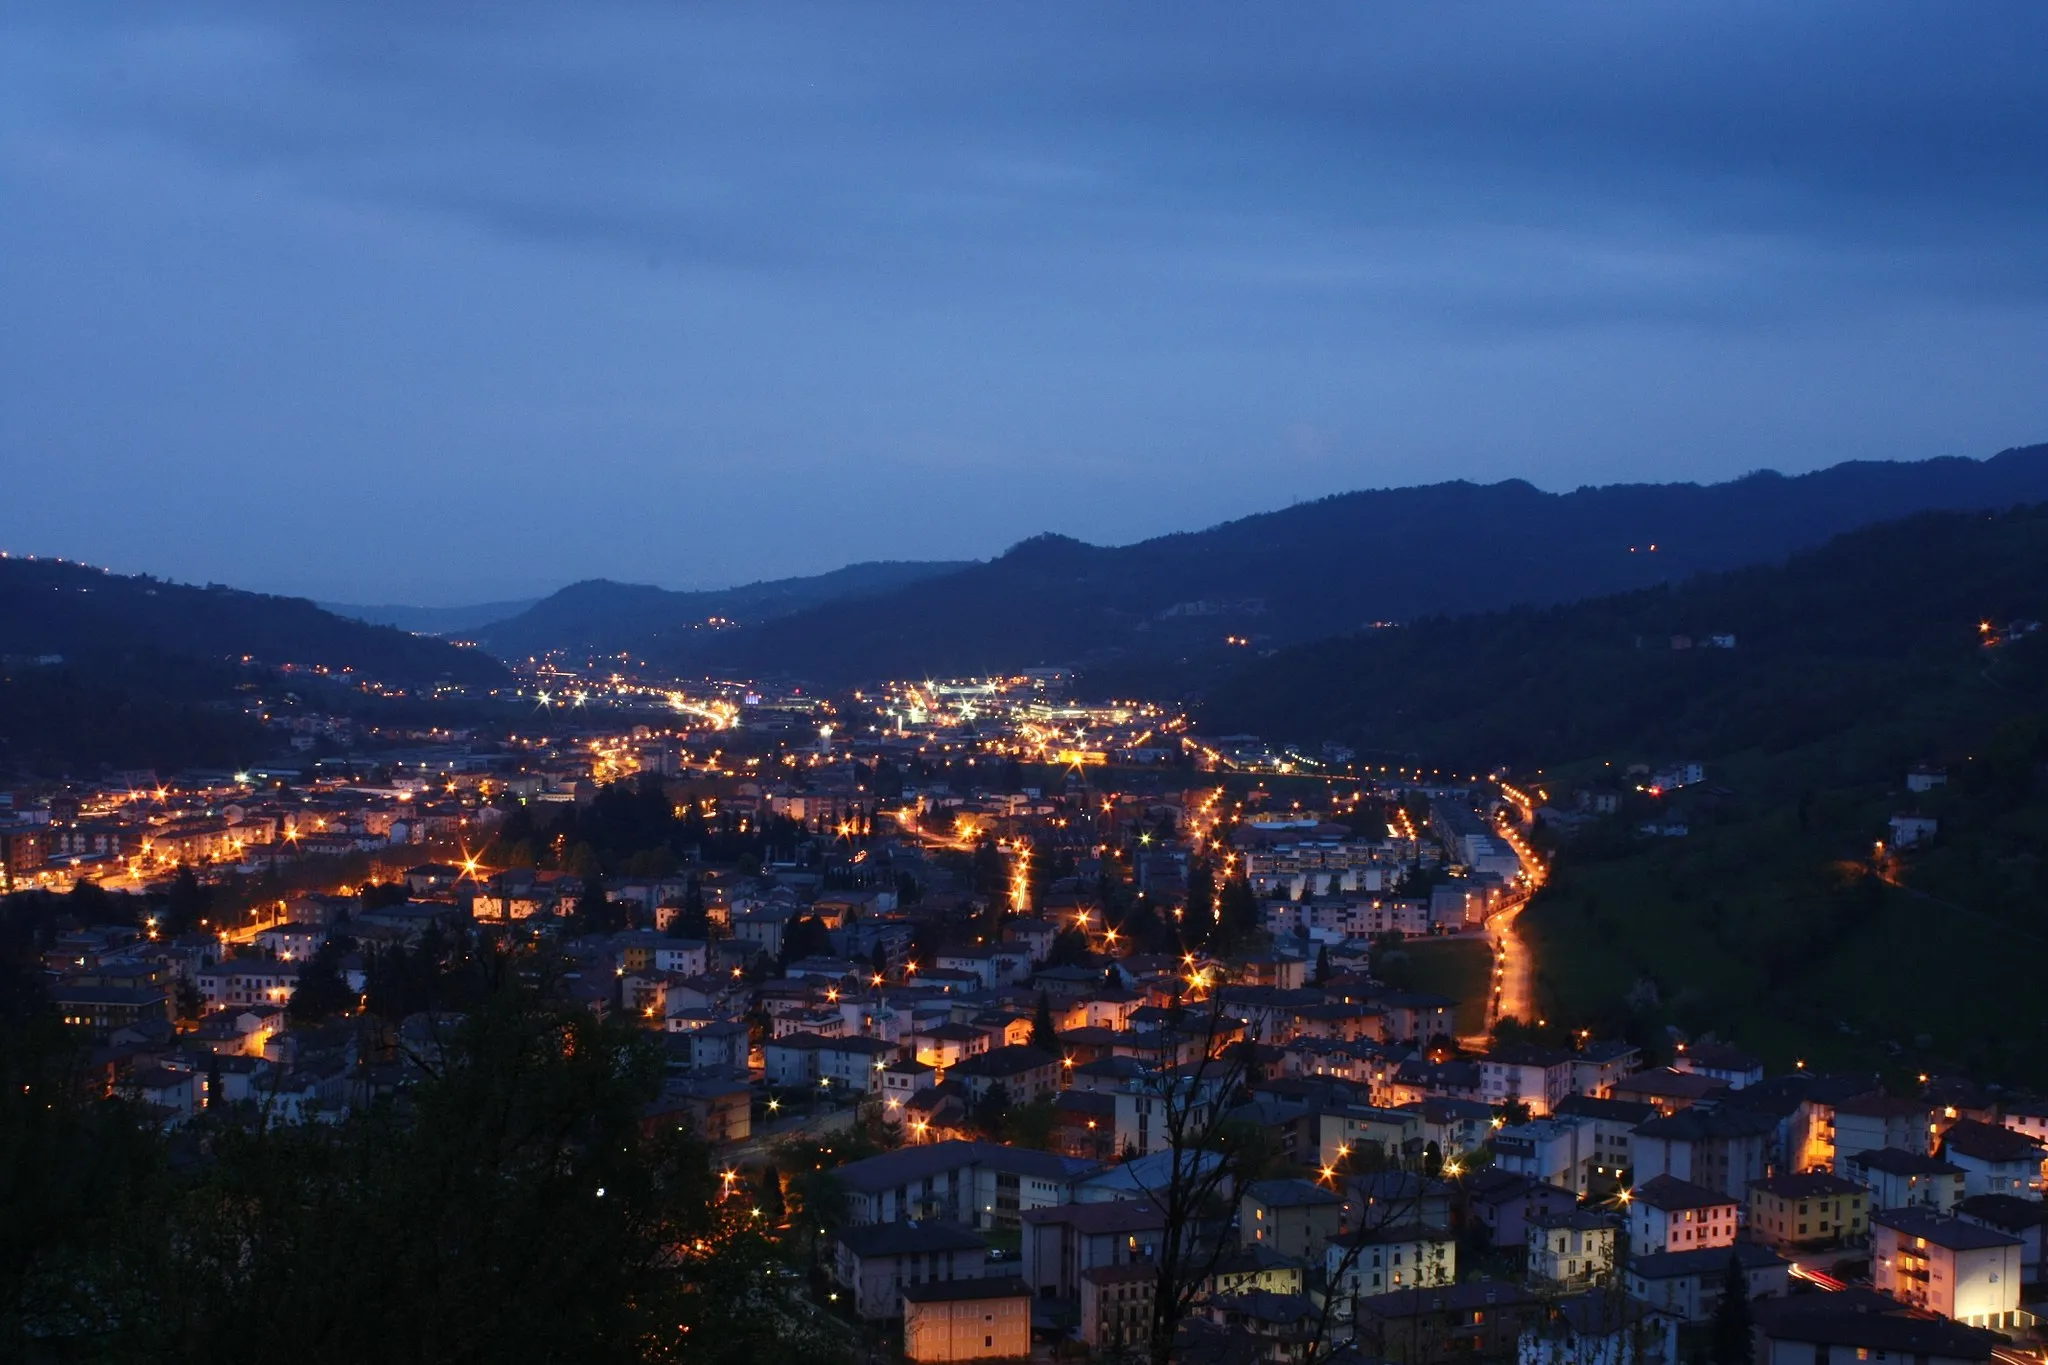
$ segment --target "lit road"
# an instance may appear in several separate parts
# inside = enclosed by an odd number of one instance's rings
[[[1522,865],[1521,884],[1502,906],[1485,921],[1495,956],[1495,987],[1489,1013],[1489,1026],[1508,1016],[1532,1023],[1535,1018],[1532,953],[1516,931],[1516,923],[1529,898],[1547,877],[1547,867],[1505,814],[1497,826],[1499,835],[1514,850]],[[1527,814],[1526,800],[1516,802],[1516,808]],[[1511,798],[1519,794],[1508,788]]]

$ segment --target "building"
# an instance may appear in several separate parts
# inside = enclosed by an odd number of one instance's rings
[[[1092,1163],[999,1144],[953,1140],[905,1147],[841,1166],[836,1174],[847,1201],[847,1222],[854,1225],[940,1217],[978,1229],[1016,1225],[1021,1214],[1066,1203],[1072,1181],[1092,1168]]]
[[[1924,1208],[1941,1214],[1952,1211],[1965,1195],[1965,1174],[1958,1166],[1924,1153],[1886,1148],[1852,1154],[1845,1162],[1846,1177],[1863,1185],[1870,1192],[1870,1209],[1887,1209]]]
[[[1098,1352],[1114,1352],[1128,1348],[1135,1353],[1149,1340],[1159,1271],[1157,1266],[1145,1261],[1093,1267],[1080,1276],[1081,1340]]]
[[[1526,1105],[1532,1118],[1550,1114],[1557,1104],[1573,1093],[1578,1055],[1566,1050],[1530,1044],[1514,1044],[1498,1048],[1481,1059],[1481,1101],[1498,1106]]]
[[[1919,1210],[1892,1210],[1873,1215],[1871,1272],[1873,1287],[1903,1303],[1973,1326],[1999,1329],[2015,1326],[2020,1303],[2021,1239],[1981,1224]]]
[[[1632,1298],[1685,1322],[1702,1322],[1711,1316],[1721,1296],[1731,1258],[1740,1266],[1752,1300],[1785,1296],[1789,1289],[1790,1263],[1762,1246],[1739,1242],[1729,1246],[1682,1252],[1657,1252],[1630,1257],[1626,1290]]]
[[[1155,1263],[1164,1237],[1166,1218],[1164,1208],[1150,1199],[1073,1204],[1027,1211],[1022,1218],[1021,1258],[1024,1278],[1031,1289],[1041,1297],[1071,1299],[1079,1296],[1081,1277],[1092,1268],[1139,1263]]]
[[[1765,1070],[1762,1060],[1727,1045],[1707,1043],[1693,1045],[1680,1054],[1674,1064],[1674,1069],[1721,1082],[1729,1088],[1739,1090],[1764,1080]]]
[[[1941,1136],[1939,1155],[1964,1172],[1966,1195],[2015,1194],[2025,1197],[2043,1197],[2043,1144],[2012,1128],[1966,1119],[1953,1123]]]
[[[1739,1205],[1724,1193],[1668,1176],[1657,1176],[1632,1192],[1628,1200],[1631,1246],[1636,1253],[1685,1252],[1732,1245],[1737,1237]]]
[[[1562,1119],[1587,1120],[1592,1123],[1590,1167],[1586,1174],[1586,1194],[1596,1199],[1610,1196],[1632,1183],[1631,1148],[1634,1129],[1659,1113],[1648,1103],[1575,1094],[1559,1103],[1553,1116]]]
[[[1567,1212],[1577,1207],[1577,1195],[1558,1186],[1495,1169],[1486,1169],[1464,1177],[1465,1205],[1469,1219],[1487,1230],[1492,1247],[1525,1245],[1529,1223],[1540,1214]]]
[[[1677,1322],[1673,1317],[1646,1309],[1629,1299],[1604,1292],[1588,1292],[1554,1302],[1523,1327],[1517,1350],[1517,1365],[1677,1365]]]
[[[1552,1117],[1504,1128],[1496,1132],[1491,1142],[1497,1169],[1535,1179],[1580,1194],[1585,1192],[1594,1160],[1594,1140],[1599,1128],[1593,1119]]]
[[[1024,1104],[1058,1091],[1062,1083],[1061,1059],[1057,1056],[1026,1045],[1005,1045],[967,1058],[948,1070],[948,1078],[963,1082],[973,1100],[979,1100],[997,1085],[1001,1085],[1012,1104]]]
[[[1860,1152],[1888,1148],[1906,1151],[1930,1151],[1935,1137],[1930,1107],[1924,1102],[1874,1093],[1839,1100],[1832,1108],[1833,1173],[1846,1176],[1846,1159]]]
[[[1865,1289],[1838,1293],[1798,1296],[1753,1307],[1756,1365],[1826,1365],[1830,1362],[1870,1361],[1920,1365],[1989,1365],[2005,1338],[1994,1333],[1907,1310]]]
[[[1456,1242],[1450,1230],[1415,1221],[1355,1231],[1330,1240],[1323,1249],[1326,1279],[1335,1292],[1353,1300],[1401,1289],[1449,1285],[1456,1280]]]
[[[1345,1209],[1343,1199],[1334,1192],[1305,1180],[1276,1179],[1254,1182],[1246,1188],[1239,1201],[1239,1239],[1266,1246],[1285,1256],[1311,1259],[1320,1253],[1326,1241],[1341,1231]]]
[[[1646,1121],[1636,1129],[1631,1142],[1631,1165],[1638,1183],[1667,1174],[1715,1190],[1739,1202],[1745,1198],[1749,1182],[1766,1175],[1768,1141],[1777,1124],[1767,1115],[1739,1108],[1693,1106],[1672,1115]]]
[[[948,1281],[909,1286],[903,1288],[904,1354],[915,1365],[934,1365],[938,1363],[1028,1357],[1031,1349],[1031,1294],[1021,1280],[1008,1277]]]
[[[2048,1204],[2011,1195],[1978,1195],[1962,1200],[1955,1208],[1956,1215],[1964,1220],[2005,1233],[2021,1240],[2020,1265],[2022,1283],[2040,1284],[2048,1275],[2044,1275],[2043,1257],[2044,1241],[2048,1241]]]
[[[835,1282],[852,1296],[856,1313],[866,1319],[891,1319],[901,1314],[904,1287],[986,1277],[987,1242],[959,1224],[935,1222],[872,1224],[842,1229],[837,1240],[832,1270]]]
[[[1530,1284],[1578,1289],[1604,1282],[1616,1268],[1616,1226],[1610,1217],[1588,1210],[1575,1209],[1567,1211],[1539,1213],[1529,1218],[1526,1236],[1526,1273]]]
[[[1868,1232],[1869,1190],[1860,1183],[1825,1173],[1815,1172],[1773,1176],[1750,1182],[1747,1226],[1752,1237],[1784,1251],[1809,1250],[1860,1242]]]
[[[1522,1331],[1538,1310],[1531,1294],[1514,1285],[1502,1282],[1474,1281],[1428,1288],[1406,1289],[1356,1299],[1353,1322],[1358,1352],[1370,1359],[1413,1362],[1476,1359],[1505,1359],[1515,1351]]]

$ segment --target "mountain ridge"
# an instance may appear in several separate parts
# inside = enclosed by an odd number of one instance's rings
[[[1758,470],[1719,484],[1614,484],[1550,494],[1519,478],[1488,485],[1464,481],[1350,492],[1121,546],[1096,546],[1052,533],[1019,541],[998,557],[860,599],[823,602],[738,629],[642,642],[648,660],[680,671],[790,677],[830,687],[881,678],[988,672],[1035,665],[1101,666],[1217,655],[1229,647],[1284,647],[1390,620],[1577,600],[1784,557],[1847,530],[1927,510],[1977,510],[2048,501],[2048,444],[2012,448],[1982,461],[1952,456],[1917,462],[1852,461],[1798,476]]]

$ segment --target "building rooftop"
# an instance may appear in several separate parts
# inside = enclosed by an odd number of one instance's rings
[[[1659,1175],[1637,1187],[1631,1194],[1631,1201],[1662,1211],[1674,1211],[1735,1204],[1736,1200],[1718,1191],[1668,1175]]]
[[[1821,1198],[1844,1195],[1858,1195],[1868,1193],[1863,1185],[1823,1172],[1808,1172],[1778,1175],[1749,1181],[1749,1188],[1781,1198],[1798,1199]]]
[[[2019,1238],[1980,1224],[1919,1209],[1901,1209],[1877,1212],[1871,1216],[1873,1225],[1889,1228],[1902,1235],[1922,1239],[1951,1251],[1972,1250],[2021,1245]]]
[[[1971,1120],[1961,1120],[1952,1125],[1942,1136],[1941,1151],[1944,1156],[1959,1155],[1986,1162],[2042,1161],[2045,1151],[2039,1142],[2013,1129]]]
[[[1002,1299],[1030,1299],[1031,1291],[1022,1279],[1013,1275],[972,1279],[964,1279],[904,1286],[901,1291],[904,1301],[912,1303],[949,1302]]]
[[[846,1227],[838,1234],[838,1241],[855,1255],[862,1257],[907,1255],[972,1250],[988,1246],[985,1240],[960,1224],[932,1220],[920,1222],[902,1222]]]

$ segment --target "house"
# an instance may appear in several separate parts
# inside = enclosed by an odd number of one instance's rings
[[[1501,1128],[1491,1140],[1498,1169],[1540,1180],[1577,1193],[1584,1193],[1593,1159],[1593,1139],[1598,1127],[1593,1119],[1553,1117]]]
[[[2048,1204],[2011,1195],[1995,1194],[1973,1196],[1961,1201],[1954,1209],[1957,1217],[2020,1239],[2020,1271],[2023,1284],[2037,1284],[2048,1280],[2048,1268],[2043,1265],[2044,1242],[2048,1242]]]
[[[1603,1292],[1587,1292],[1556,1301],[1532,1317],[1522,1329],[1516,1352],[1517,1365],[1677,1365],[1677,1320],[1671,1316],[1648,1310],[1631,1300]]]
[[[1990,1365],[2006,1337],[1911,1310],[1866,1289],[1827,1294],[1799,1295],[1752,1306],[1756,1365],[1820,1365],[1832,1361],[1910,1362],[1914,1365]]]
[[[1965,1196],[1965,1174],[1958,1166],[1921,1152],[1887,1148],[1856,1153],[1847,1158],[1844,1169],[1848,1178],[1861,1184],[1870,1192],[1870,1209],[1925,1208],[1937,1213],[1949,1213]]]
[[[656,1101],[651,1102],[643,1117],[643,1128],[652,1133],[662,1122],[678,1127],[687,1126],[714,1144],[744,1143],[751,1135],[752,1090],[744,1080],[712,1075],[669,1077]]]
[[[1925,816],[1902,813],[1893,815],[1888,823],[1893,845],[1899,848],[1915,847],[1932,841],[1936,834],[1938,825],[1934,818]]]
[[[1763,1081],[1765,1072],[1764,1065],[1760,1059],[1723,1044],[1706,1043],[1688,1046],[1678,1057],[1674,1064],[1675,1070],[1722,1082],[1728,1088],[1738,1090]]]
[[[1682,1252],[1732,1245],[1737,1236],[1739,1207],[1737,1201],[1718,1191],[1669,1176],[1657,1176],[1633,1190],[1627,1200],[1632,1248],[1637,1252]]]
[[[1400,1289],[1449,1285],[1456,1280],[1456,1241],[1450,1230],[1416,1221],[1359,1229],[1329,1240],[1323,1251],[1325,1277],[1335,1293],[1354,1300]],[[1340,1305],[1337,1316],[1346,1316],[1347,1307]]]
[[[1538,1213],[1530,1217],[1526,1234],[1526,1276],[1531,1285],[1580,1289],[1604,1282],[1616,1267],[1616,1225],[1613,1219],[1591,1210],[1577,1209]]]
[[[304,961],[310,959],[325,943],[329,935],[327,928],[317,925],[288,922],[269,927],[258,932],[255,938],[255,943],[280,961]]]
[[[1525,1245],[1529,1223],[1540,1214],[1564,1212],[1577,1207],[1577,1195],[1553,1184],[1495,1169],[1486,1169],[1463,1177],[1467,1218],[1487,1229],[1492,1247],[1509,1247]]]
[[[840,1230],[831,1269],[834,1281],[852,1296],[855,1312],[865,1320],[890,1319],[902,1313],[902,1292],[904,1287],[986,1277],[987,1241],[959,1224],[937,1221],[918,1223],[869,1224]]]
[[[1319,1254],[1325,1242],[1339,1232],[1344,1220],[1344,1201],[1337,1193],[1305,1180],[1276,1179],[1255,1182],[1246,1187],[1239,1200],[1239,1239],[1266,1246],[1286,1256],[1310,1259]]]
[[[1613,1085],[1639,1069],[1641,1060],[1640,1050],[1636,1045],[1621,1041],[1589,1041],[1574,1054],[1572,1088],[1578,1096],[1606,1099],[1610,1097]]]
[[[1694,1106],[1669,1116],[1644,1121],[1633,1133],[1630,1150],[1632,1171],[1639,1183],[1667,1174],[1717,1191],[1739,1202],[1745,1198],[1748,1183],[1766,1174],[1767,1143],[1777,1124],[1767,1115],[1739,1108]]]
[[[1222,1342],[1244,1341],[1260,1360],[1286,1365],[1306,1359],[1318,1342],[1323,1319],[1318,1301],[1305,1295],[1255,1289],[1212,1295],[1197,1305],[1198,1314],[1221,1333]]]
[[[1141,1348],[1149,1339],[1159,1271],[1157,1266],[1145,1261],[1091,1267],[1080,1276],[1080,1339],[1097,1352],[1110,1353]]]
[[[1319,1165],[1333,1169],[1355,1153],[1362,1155],[1368,1151],[1395,1157],[1420,1155],[1422,1147],[1422,1118],[1416,1112],[1351,1105],[1334,1105],[1321,1110],[1317,1119]]]
[[[2048,1101],[2036,1100],[2015,1100],[2005,1103],[2000,1119],[2003,1125],[2037,1141],[2048,1142]]]
[[[1858,1182],[1821,1172],[1782,1174],[1750,1182],[1747,1225],[1752,1238],[1788,1252],[1859,1243],[1868,1231],[1869,1190]]]
[[[1031,1350],[1031,1297],[1029,1289],[1015,1276],[920,1284],[903,1289],[904,1355],[915,1365],[941,1365],[946,1362],[1029,1357]]]
[[[668,1021],[673,1031],[668,1053],[687,1069],[698,1071],[721,1070],[745,1070],[748,1064],[750,1049],[750,1030],[746,1024],[736,1021],[713,1021],[694,1028],[676,1029],[679,1020],[672,1018]]]
[[[882,1072],[897,1049],[880,1039],[861,1037],[824,1037],[808,1032],[799,1032],[768,1040],[763,1047],[764,1074],[770,1085],[791,1087],[811,1085],[858,1094],[880,1091]]]
[[[1586,1193],[1592,1197],[1608,1197],[1629,1185],[1631,1179],[1630,1152],[1634,1129],[1659,1113],[1652,1105],[1635,1101],[1580,1095],[1569,1096],[1557,1106],[1553,1116],[1560,1119],[1591,1121],[1591,1167],[1586,1176]]]
[[[1685,1322],[1701,1322],[1710,1317],[1719,1301],[1731,1259],[1740,1267],[1752,1300],[1786,1295],[1789,1287],[1790,1263],[1764,1247],[1742,1241],[1732,1245],[1679,1252],[1654,1252],[1630,1257],[1625,1284],[1630,1297]]]
[[[1531,1295],[1517,1286],[1501,1282],[1471,1281],[1467,1283],[1401,1290],[1358,1298],[1354,1303],[1353,1321],[1357,1350],[1368,1359],[1412,1362],[1504,1358],[1515,1350],[1522,1330],[1538,1310]]]
[[[1439,1227],[1452,1227],[1453,1186],[1447,1181],[1407,1171],[1387,1169],[1346,1177],[1341,1185],[1347,1224],[1371,1225],[1390,1222],[1418,1222]]]
[[[1669,1068],[1657,1068],[1632,1074],[1616,1081],[1610,1089],[1610,1098],[1652,1105],[1662,1115],[1668,1117],[1716,1093],[1729,1089],[1728,1083],[1715,1077]]]
[[[1164,1237],[1167,1216],[1161,1205],[1149,1198],[1101,1203],[1070,1204],[1026,1211],[1022,1217],[1021,1257],[1025,1282],[1040,1297],[1077,1298],[1083,1273],[1095,1267],[1156,1262]]]
[[[2041,1143],[2011,1128],[1963,1118],[1950,1126],[1941,1136],[1939,1155],[1964,1172],[1966,1195],[2001,1193],[2042,1198],[2044,1149]]]
[[[1874,1092],[1837,1101],[1833,1106],[1833,1172],[1838,1175],[1846,1174],[1846,1157],[1865,1151],[1892,1148],[1904,1151],[1929,1151],[1933,1145],[1934,1129],[1930,1107],[1924,1102]]]
[[[1001,1085],[1012,1104],[1026,1104],[1060,1089],[1062,1082],[1062,1062],[1058,1056],[1029,1046],[1005,1045],[967,1058],[948,1070],[948,1076],[963,1083],[974,1100],[979,1100],[997,1085]]]
[[[1567,1095],[1573,1094],[1577,1053],[1530,1044],[1514,1044],[1497,1048],[1480,1060],[1482,1083],[1481,1100],[1499,1106],[1526,1105],[1531,1117],[1547,1116]]]
[[[981,1142],[945,1141],[900,1148],[842,1166],[835,1173],[846,1198],[848,1224],[874,1223],[941,1217],[977,1228],[1017,1225],[1019,1214],[1066,1203],[1072,1180],[1091,1169],[1092,1163],[1019,1148]]]
[[[2021,1239],[1994,1228],[1921,1210],[1888,1210],[1872,1216],[1871,1284],[1879,1291],[1909,1305],[1973,1326],[2000,1329],[2015,1326],[2020,1304]]]

